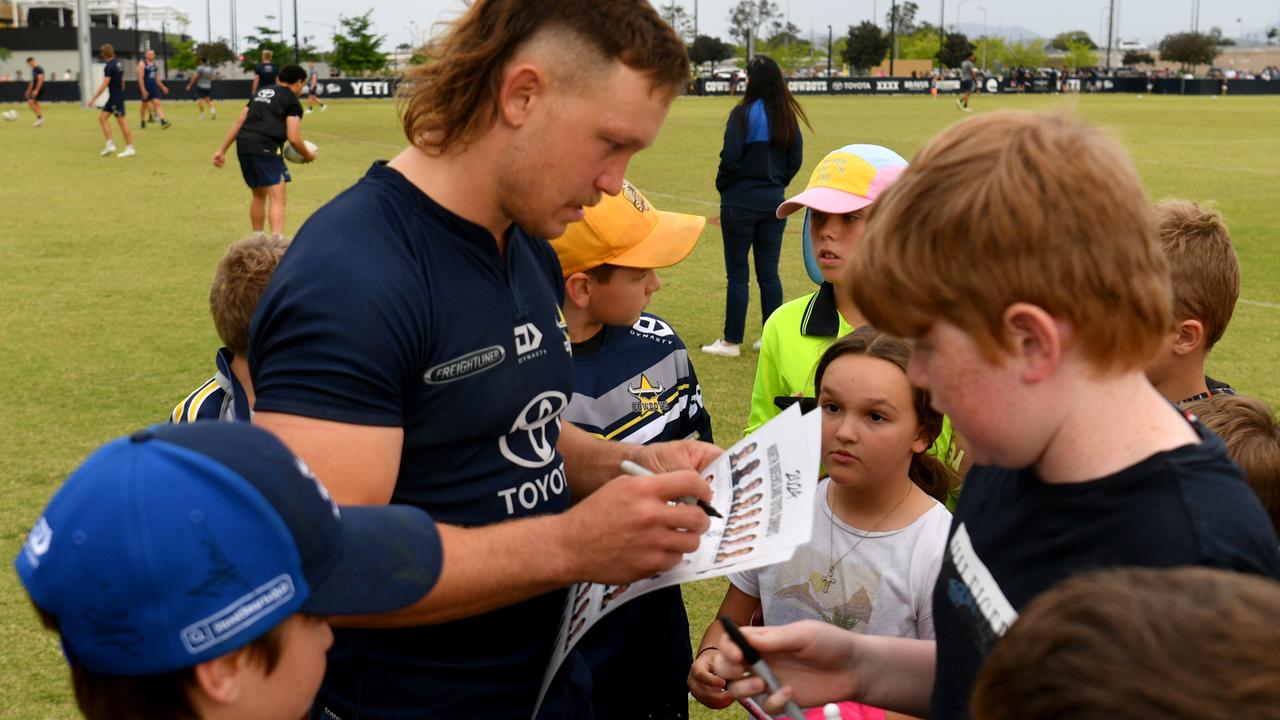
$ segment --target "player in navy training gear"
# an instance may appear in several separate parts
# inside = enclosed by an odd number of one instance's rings
[[[146,50],[145,61],[140,61],[137,66],[137,73],[142,101],[142,106],[144,114],[149,108],[153,116],[159,119],[164,129],[168,129],[171,124],[164,118],[161,103],[161,95],[167,95],[169,91],[167,87],[161,80],[159,74],[159,67],[155,60],[155,50]],[[145,129],[145,114],[142,122]]]
[[[276,83],[279,70],[272,62],[273,54],[272,50],[262,50],[262,61],[255,66],[254,71],[254,76],[251,88],[251,97],[256,97],[259,89],[270,87]]]
[[[109,118],[114,115],[121,129],[127,148],[118,156],[123,157],[133,156],[135,152],[132,142],[132,135],[125,116],[123,69],[111,44],[103,44],[100,49],[100,53],[105,62],[103,82],[88,103],[93,106],[104,91],[108,92],[108,100],[104,105],[98,119],[107,143],[99,155],[106,156],[112,154],[116,149],[109,123]]]
[[[43,118],[39,100],[42,96],[45,80],[45,71],[36,61],[33,57],[28,57],[26,61],[31,69],[32,75],[30,82],[23,93],[28,105],[33,111],[37,118],[32,127],[43,126]]]
[[[281,154],[282,143],[289,142],[308,162],[314,159],[314,153],[306,147],[300,132],[300,124],[303,113],[298,97],[306,78],[306,73],[299,65],[289,65],[281,70],[277,84],[258,90],[229,130],[222,144],[212,158],[213,164],[221,169],[225,161],[225,152],[234,141],[244,180],[253,195],[250,210],[251,225],[254,232],[262,233],[268,212],[272,234],[279,235],[284,231],[286,185],[291,179]]]
[[[558,236],[603,194],[617,194],[630,156],[653,142],[690,69],[682,41],[647,0],[476,0],[428,52],[432,59],[412,71],[403,119],[408,147],[316,212],[299,231],[262,299],[252,324],[249,351],[256,396],[253,423],[277,434],[318,472],[335,498],[369,504],[406,503],[438,511],[448,568],[433,593],[412,608],[340,628],[312,717],[530,720],[552,652],[568,585],[582,581],[623,584],[666,570],[697,548],[709,522],[700,507],[669,502],[685,494],[709,500],[709,489],[694,470],[712,461],[719,449],[695,440],[639,446],[603,441],[560,419],[572,393],[572,359],[559,309],[564,280],[545,238]],[[539,718],[591,718],[590,679],[579,653],[572,652],[544,695]],[[619,465],[625,458],[660,472],[652,477],[623,476]]]

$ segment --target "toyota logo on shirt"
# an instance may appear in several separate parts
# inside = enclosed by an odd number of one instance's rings
[[[566,395],[557,391],[546,391],[533,398],[519,414],[507,435],[499,438],[499,445],[502,455],[516,465],[528,468],[540,468],[552,461],[556,452],[556,439],[549,436],[549,425],[554,422],[557,436],[560,425],[560,417],[567,404]]]

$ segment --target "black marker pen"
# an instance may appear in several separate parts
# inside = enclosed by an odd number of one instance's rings
[[[755,648],[751,646],[734,621],[726,616],[721,616],[719,620],[725,629],[731,640],[742,650],[746,664],[751,668],[752,672],[764,680],[768,692],[772,694],[778,691],[781,686],[776,677]],[[783,709],[785,714],[793,720],[806,720],[799,707],[794,701],[788,699]]]

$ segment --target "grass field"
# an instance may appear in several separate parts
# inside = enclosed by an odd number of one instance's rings
[[[224,101],[218,122],[198,122],[192,104],[169,104],[173,129],[137,131],[136,102],[128,107],[139,155],[128,159],[97,156],[103,140],[93,114],[67,106],[47,106],[47,125],[33,130],[25,107],[20,122],[0,126],[0,386],[0,555],[7,564],[48,496],[87,453],[109,438],[166,418],[174,404],[211,374],[217,339],[208,316],[207,291],[215,262],[230,242],[248,233],[248,195],[234,162],[218,171],[208,161],[239,107]],[[1274,377],[1280,317],[1280,97],[1199,98],[1110,96],[1071,98],[981,96],[973,102],[977,112],[1006,107],[1039,108],[1066,104],[1090,120],[1113,129],[1132,154],[1151,199],[1190,198],[1220,208],[1228,222],[1244,267],[1242,299],[1230,329],[1210,359],[1210,373],[1247,392],[1280,404],[1280,383]],[[373,160],[391,156],[403,143],[391,102],[332,102],[328,112],[306,116],[302,132],[322,148],[317,164],[294,168],[287,215],[290,235],[315,208],[355,181]],[[635,158],[628,175],[660,208],[716,216],[719,205],[713,182],[728,99],[689,98],[678,100],[656,146]],[[0,574],[0,688],[0,718],[63,718],[76,716],[55,638],[39,628],[11,569]],[[792,189],[798,190],[824,152],[849,142],[881,143],[910,158],[931,135],[961,117],[949,98],[805,98],[815,132],[806,135],[806,163]],[[719,337],[723,320],[724,274],[718,229],[710,224],[689,260],[663,273],[664,286],[651,309],[669,319],[692,348]],[[754,352],[732,360],[694,353],[694,359],[719,441],[729,445],[744,424],[754,369]],[[685,587],[695,644],[723,595],[723,580]],[[799,222],[792,222],[783,254],[783,284],[788,299],[812,290],[800,261]],[[758,307],[752,304],[747,341],[759,336]]]

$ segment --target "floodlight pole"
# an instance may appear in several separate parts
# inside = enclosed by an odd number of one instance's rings
[[[829,23],[828,28],[829,41],[828,39],[827,68],[827,84],[829,92],[831,91],[832,63],[832,56],[834,52],[833,35],[833,27]]]
[[[211,36],[211,0],[206,0],[206,12],[207,34],[206,43],[210,45],[212,41]]]
[[[301,63],[300,56],[300,49],[298,37],[298,7],[297,0],[293,0],[294,39],[294,60],[295,64]]]
[[[79,62],[79,75],[80,101],[82,107],[87,108],[89,99],[92,94],[90,35],[91,29],[91,19],[87,7],[87,0],[77,0],[77,43]]]
[[[166,21],[162,20],[162,59],[164,66],[164,79],[169,80],[168,58],[167,37],[167,25]]]
[[[896,27],[898,19],[896,9],[896,0],[891,3],[890,42],[889,77],[894,77],[894,64],[897,40],[896,35]]]
[[[1106,69],[1109,75],[1111,69],[1112,51],[1114,24],[1114,0],[1111,0],[1109,4],[1107,42],[1107,56]]]

